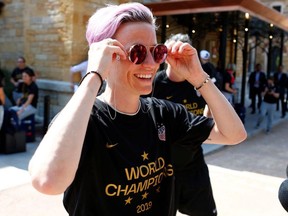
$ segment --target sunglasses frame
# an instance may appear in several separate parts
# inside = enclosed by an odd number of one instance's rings
[[[164,62],[166,58],[168,53],[168,49],[167,49],[166,45],[162,44],[158,44],[151,46],[146,46],[142,44],[134,44],[129,48],[128,55],[128,59],[134,64],[139,65],[137,64],[142,64],[145,60],[146,59],[148,54],[147,50],[149,50],[152,55],[154,62],[160,64]],[[135,46],[140,46],[141,48],[145,48],[145,50],[143,50],[143,54],[145,54],[145,57],[142,57],[140,61],[139,63],[138,61],[139,60],[136,56],[137,61],[133,60],[133,57],[131,57],[132,54],[130,53],[133,53],[133,48],[137,47]],[[157,62],[155,59],[156,53],[155,55],[155,50],[157,50],[157,47],[162,47],[159,49],[163,50],[161,49],[165,48],[165,50],[161,59],[161,61]],[[151,52],[151,48],[153,48],[152,50]],[[136,52],[137,54],[137,51]]]

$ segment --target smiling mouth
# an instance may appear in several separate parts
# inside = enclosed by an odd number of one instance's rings
[[[140,79],[149,79],[149,81],[152,77],[152,74],[137,74],[136,77]]]

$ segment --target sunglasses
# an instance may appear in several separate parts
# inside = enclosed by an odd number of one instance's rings
[[[140,64],[144,62],[147,56],[147,48],[148,48],[152,55],[155,62],[156,63],[160,64],[164,62],[167,56],[168,51],[167,47],[163,44],[159,44],[152,46],[147,46],[147,47],[141,44],[136,44],[132,46],[131,46],[128,52],[128,57],[131,62],[135,64]]]

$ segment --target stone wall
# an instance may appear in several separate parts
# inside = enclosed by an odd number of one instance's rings
[[[44,96],[49,94],[51,103],[50,112],[51,119],[65,104],[70,98],[72,94],[69,83],[70,80],[69,69],[71,65],[77,64],[87,58],[88,45],[85,36],[87,22],[90,16],[96,11],[97,7],[103,6],[108,1],[102,0],[51,0],[47,1],[41,0],[4,0],[5,5],[3,12],[0,16],[0,27],[1,31],[0,38],[0,68],[11,72],[16,65],[18,56],[24,56],[28,65],[34,69],[37,75],[37,83],[40,89],[38,116],[43,118],[43,112]],[[76,82],[81,77],[76,77]]]
[[[37,117],[38,121],[43,122],[44,116],[45,116],[44,111],[44,106],[47,106],[49,111],[48,116],[48,121],[50,121],[65,105],[70,99],[73,94],[71,90],[69,82],[52,80],[44,79],[38,79],[37,82],[36,82],[39,88],[39,98],[37,110]],[[45,103],[45,98],[46,98],[49,97],[49,103]]]
[[[23,55],[27,59],[27,64],[34,68],[40,78],[65,81],[69,80],[69,69],[71,65],[76,64],[87,58],[87,52],[88,48],[85,36],[86,24],[88,19],[103,2],[99,1],[71,0],[52,0],[48,1],[38,0],[6,0],[4,9],[0,19],[0,27],[1,31],[0,38],[1,47],[0,45],[1,67],[12,70],[16,63],[16,60],[19,55]]]
[[[87,58],[88,46],[85,37],[86,24],[89,17],[96,11],[97,7],[103,6],[108,1],[104,0],[51,0],[47,1],[41,0],[1,0],[6,4],[0,17],[0,67],[10,71],[15,67],[18,56],[23,56],[27,59],[27,64],[33,68],[37,74],[37,83],[40,89],[39,108],[38,113],[40,117],[43,117],[43,112],[44,96],[50,95],[50,114],[51,118],[60,111],[72,95],[69,84],[69,70],[70,66],[78,63]],[[287,4],[288,0],[277,1],[283,4],[284,14],[288,13]],[[236,71],[242,71],[242,59],[236,59],[239,64]],[[276,1],[267,0],[260,0],[268,6]],[[108,3],[126,2],[126,0],[113,0]],[[237,53],[238,58],[242,56],[240,48]],[[178,26],[175,30],[182,32],[182,27]],[[283,64],[288,65],[286,57]],[[79,77],[76,77],[75,81],[79,81]]]

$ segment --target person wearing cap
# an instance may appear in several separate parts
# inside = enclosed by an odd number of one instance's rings
[[[210,52],[206,50],[201,50],[200,53],[200,59],[202,66],[203,70],[209,75],[212,81],[218,88],[219,89],[221,89],[221,86],[218,86],[217,83],[217,71],[215,67],[210,61]]]
[[[37,109],[38,95],[38,87],[35,81],[34,80],[34,72],[33,72],[29,70],[26,70],[22,72],[23,88],[22,95],[23,96],[16,101],[16,106],[11,107],[9,110],[11,113],[13,118],[14,118],[16,125],[20,126],[20,121],[28,116],[29,116],[36,113]],[[16,113],[17,115],[14,114]]]
[[[176,205],[177,209],[180,213],[189,215],[216,216],[217,212],[216,205],[214,200],[212,188],[209,175],[209,170],[204,158],[202,144],[192,149],[186,148],[182,146],[173,145],[171,151],[174,159],[175,173]],[[167,61],[167,69],[157,72],[153,84],[153,88],[151,96],[161,99],[165,99],[177,103],[184,105],[188,111],[199,116],[207,116],[208,112],[208,108],[205,101],[199,92],[187,81],[183,75],[176,73],[176,68],[171,66]],[[177,42],[178,41],[192,45],[192,42],[188,34],[178,33],[180,34],[171,35],[166,42],[173,41]]]
[[[82,79],[86,73],[87,72],[88,60],[86,60],[78,64],[71,67],[70,68],[70,74],[71,86],[70,84],[71,89],[75,92],[77,90],[78,86],[79,85],[75,84],[73,78],[74,74],[79,73],[80,73]]]

